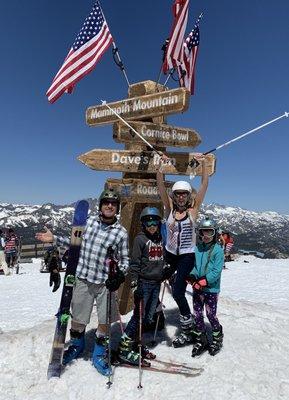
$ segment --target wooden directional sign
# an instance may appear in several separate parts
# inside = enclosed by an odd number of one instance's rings
[[[149,151],[117,150],[95,149],[79,156],[78,159],[87,166],[94,170],[107,171],[131,172],[136,173],[155,173],[161,161],[159,155]],[[188,163],[193,159],[194,153],[180,153],[167,153],[167,155],[170,159],[167,164],[163,166],[163,174],[182,175],[191,175],[192,170]],[[208,172],[211,176],[215,171],[215,158],[213,154],[209,154],[206,156]],[[201,175],[201,166],[198,166],[195,170],[196,175]]]
[[[157,186],[156,180],[152,179],[146,179],[148,180],[140,179],[108,179],[106,182],[106,188],[111,188],[115,190],[120,196],[122,201],[130,201],[132,200],[136,203],[157,203],[161,202],[160,195]],[[165,185],[169,194],[174,183],[174,182],[165,181]]]
[[[107,104],[124,119],[143,119],[176,113],[185,111],[189,108],[190,92],[183,88],[170,90],[127,99]],[[111,123],[119,120],[117,116],[112,111],[108,109],[106,105],[90,106],[86,111],[86,121],[88,125],[92,126]]]
[[[168,146],[183,147],[195,147],[201,143],[200,135],[195,131],[187,128],[183,128],[162,124],[155,124],[147,122],[142,122],[130,121],[130,125],[143,137],[153,145],[164,147]],[[136,144],[143,144],[143,141],[126,125],[120,122],[115,122],[113,129],[113,137],[116,142],[126,143],[133,142]]]

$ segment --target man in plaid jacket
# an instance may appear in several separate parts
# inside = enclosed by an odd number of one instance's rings
[[[63,357],[63,365],[67,364],[81,355],[85,347],[85,329],[89,322],[95,300],[98,320],[98,327],[96,333],[96,340],[92,358],[93,364],[98,371],[104,375],[110,375],[111,371],[106,356],[107,332],[107,307],[108,289],[112,292],[111,322],[117,321],[118,316],[115,292],[125,279],[125,273],[129,265],[128,252],[128,242],[127,231],[118,221],[116,217],[120,207],[120,198],[113,190],[109,189],[103,191],[99,199],[99,214],[88,218],[82,241],[79,260],[76,273],[76,282],[73,293],[71,308],[72,317],[70,335],[70,344]],[[43,242],[55,242],[59,246],[69,246],[69,238],[55,236],[47,228],[45,233],[37,233],[35,237]],[[113,279],[108,279],[107,249],[111,246],[117,259],[119,269]]]

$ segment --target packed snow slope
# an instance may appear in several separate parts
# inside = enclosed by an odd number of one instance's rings
[[[170,346],[171,340],[176,332],[178,323],[176,305],[167,291],[164,299],[167,328],[158,335],[158,343],[154,350],[159,359],[187,363],[191,366],[202,367],[203,371],[199,376],[187,378],[183,376],[144,371],[142,377],[143,390],[137,389],[138,381],[138,369],[115,368],[112,387],[108,390],[106,386],[107,379],[96,372],[89,359],[92,350],[94,330],[97,321],[94,315],[86,333],[88,347],[84,356],[65,369],[60,379],[47,380],[46,375],[47,367],[55,324],[53,316],[56,312],[60,296],[60,290],[53,295],[48,285],[48,274],[39,274],[39,263],[22,264],[19,275],[7,276],[0,275],[0,400],[49,400],[92,400],[97,399],[116,400],[155,399],[176,400],[183,399],[214,400],[289,399],[289,343],[288,339],[289,325],[289,260],[263,260],[247,256],[227,264],[228,268],[223,271],[222,284],[218,314],[224,330],[224,346],[221,352],[213,358],[207,352],[198,359],[190,358],[191,347],[176,349]],[[119,324],[113,327],[116,339],[120,336]],[[122,319],[127,322],[129,315]]]

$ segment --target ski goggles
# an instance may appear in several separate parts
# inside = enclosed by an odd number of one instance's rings
[[[144,220],[143,222],[146,227],[154,226],[158,226],[159,224],[159,220],[155,219],[151,219],[149,220]]]
[[[213,238],[214,237],[216,232],[215,229],[200,229],[199,232],[199,236],[201,237],[205,237],[209,239]]]

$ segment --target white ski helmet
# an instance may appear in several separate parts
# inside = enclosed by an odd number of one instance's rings
[[[191,193],[192,193],[192,188],[190,184],[188,182],[184,181],[179,181],[175,182],[172,188],[172,192],[179,191],[185,191]]]

